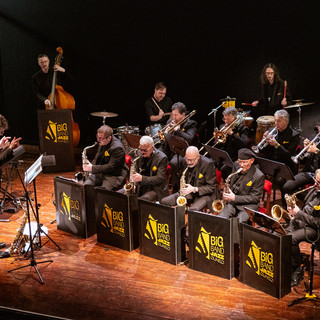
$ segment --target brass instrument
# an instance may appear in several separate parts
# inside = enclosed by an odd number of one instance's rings
[[[17,254],[19,254],[22,250],[27,241],[27,236],[23,234],[25,226],[27,221],[28,215],[25,213],[22,221],[20,226],[12,243],[9,249],[9,251],[10,255]]]
[[[271,209],[271,214],[274,219],[278,221],[279,221],[283,218],[288,224],[293,218],[288,212],[279,205],[274,205]],[[315,188],[316,187],[315,183],[314,185],[299,191],[291,195],[285,194],[285,198],[287,206],[288,207],[294,208],[296,204],[297,200],[297,195],[304,192]]]
[[[225,200],[215,200],[212,205],[212,209],[214,213],[215,212],[220,213],[223,209],[225,205]],[[230,191],[230,181],[231,177],[240,173],[243,169],[244,168],[240,168],[235,172],[230,174],[227,178],[225,182],[225,184],[224,188],[223,193],[229,193]]]
[[[189,167],[187,167],[183,172],[180,179],[180,195],[177,199],[176,202],[178,206],[183,206],[187,203],[187,199],[186,199],[185,195],[182,194],[181,189],[181,188],[185,188],[186,184],[185,176],[187,171]]]
[[[253,146],[251,150],[258,154],[261,150],[265,148],[268,144],[266,141],[268,139],[272,137],[276,138],[278,134],[278,131],[275,126],[270,132],[269,131],[265,138],[261,140],[261,141],[257,146]]]
[[[136,187],[135,182],[134,182],[131,180],[133,175],[137,173],[135,166],[136,166],[136,162],[140,157],[139,155],[138,157],[134,159],[132,164],[131,164],[129,176],[129,180],[124,186],[125,194],[127,195],[134,194],[136,191]]]
[[[98,145],[98,144],[97,140],[93,145],[85,147],[82,152],[82,165],[90,164],[86,154],[87,150],[93,148]],[[88,178],[89,174],[89,172],[77,172],[75,175],[75,179],[78,181],[84,180],[84,181]]]
[[[187,116],[176,123],[174,120],[169,123],[155,134],[152,138],[154,138],[158,135],[159,136],[161,140],[165,140],[164,136],[164,132],[168,134],[173,132],[175,128],[179,126],[185,122],[196,113],[196,110],[194,110],[187,115]]]
[[[237,117],[231,124],[227,125],[226,125],[222,128],[220,130],[216,129],[215,130],[212,137],[199,149],[199,153],[200,152],[204,149],[204,146],[209,144],[214,138],[215,140],[215,142],[212,147],[214,147],[219,143],[225,143],[227,138],[227,133],[230,129],[234,129],[237,126],[241,124],[245,117],[245,113],[243,111],[242,113],[238,113]],[[203,154],[206,155],[207,153]]]
[[[303,159],[306,155],[305,155],[308,151],[309,147],[314,143],[317,146],[320,142],[320,131],[300,152],[298,155],[294,156],[291,157],[291,160],[295,163],[297,164],[299,161],[299,160]]]

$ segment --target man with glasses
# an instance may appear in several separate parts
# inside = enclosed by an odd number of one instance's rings
[[[97,131],[97,140],[99,144],[97,152],[92,162],[93,163],[83,164],[83,170],[90,173],[88,178],[84,184],[86,185],[101,186],[108,190],[117,190],[124,185],[127,175],[128,169],[125,162],[125,152],[124,147],[120,141],[114,136],[112,128],[106,125],[102,125]]]
[[[263,173],[254,165],[255,157],[254,153],[251,150],[243,148],[238,151],[238,161],[235,162],[233,168],[233,173],[237,172],[241,168],[243,168],[241,172],[232,176],[230,180],[229,186],[225,187],[223,194],[223,200],[225,203],[224,207],[220,213],[220,216],[226,218],[239,217],[239,223],[243,222],[245,223],[249,220],[249,216],[244,207],[250,208],[254,210],[258,210],[264,186],[265,177]]]
[[[176,192],[160,201],[161,204],[175,207],[177,198],[181,195],[185,196],[190,207],[190,209],[199,211],[205,208],[205,207],[216,193],[217,188],[216,183],[216,170],[212,160],[199,154],[198,148],[194,146],[191,146],[187,148],[183,164],[183,170],[188,168],[185,174],[185,178],[186,186],[180,189],[180,191]]]
[[[155,148],[153,139],[149,136],[143,136],[140,140],[140,147],[139,145],[140,157],[132,163],[133,169],[133,173],[130,177],[130,181],[137,183],[137,192],[140,199],[151,201],[159,201],[169,195],[166,173],[168,160],[165,154],[161,151]]]
[[[317,240],[319,236],[320,220],[320,169],[317,169],[315,173],[315,188],[309,191],[304,200],[304,205],[301,210],[296,204],[295,207],[287,207],[289,214],[293,216],[293,217],[287,230],[288,234],[292,234],[292,241],[291,282],[291,287],[299,285],[303,278],[304,274],[304,270],[301,266],[302,261],[299,246],[300,242],[306,241],[311,242]],[[320,243],[317,241],[318,249]]]

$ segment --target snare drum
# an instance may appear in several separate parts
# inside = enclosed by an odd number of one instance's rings
[[[273,116],[261,116],[256,120],[257,124],[256,135],[256,142],[257,144],[262,140],[263,136],[264,133],[269,130],[269,128],[273,127],[275,124],[275,117]]]
[[[152,137],[155,136],[158,132],[159,131],[161,130],[163,126],[160,124],[154,124],[147,126],[145,129],[145,134]]]

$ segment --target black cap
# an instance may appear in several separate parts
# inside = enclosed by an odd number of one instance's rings
[[[239,148],[238,155],[238,159],[243,160],[248,160],[256,157],[255,156],[255,155],[250,149],[246,148],[241,148],[240,150]]]

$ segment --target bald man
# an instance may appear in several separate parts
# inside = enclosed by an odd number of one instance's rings
[[[186,185],[177,192],[161,200],[159,203],[170,206],[175,206],[177,198],[182,194],[186,197],[188,204],[190,204],[190,209],[200,211],[209,203],[216,191],[216,170],[212,160],[199,154],[198,147],[191,146],[187,148],[183,163],[183,171],[188,168],[185,174],[185,179]]]

